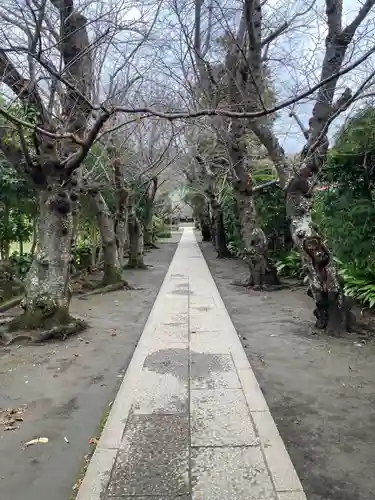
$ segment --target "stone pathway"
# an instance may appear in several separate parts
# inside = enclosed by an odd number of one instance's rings
[[[307,500],[301,485],[233,325],[197,243],[193,230],[185,227],[182,238],[123,381],[76,500],[288,500]],[[252,318],[256,317],[256,311],[248,311]]]

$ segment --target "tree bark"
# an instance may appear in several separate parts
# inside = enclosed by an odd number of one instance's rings
[[[153,234],[152,209],[146,209],[145,215],[144,218],[144,245],[147,247],[152,247],[154,244],[153,238]]]
[[[238,120],[232,120],[231,126],[229,150],[233,166],[237,179],[233,181],[233,185],[235,192],[241,231],[241,238],[245,248],[245,256],[250,272],[249,278],[246,282],[246,285],[259,289],[263,288],[266,281],[266,275],[268,266],[267,251],[267,240],[265,234],[257,222],[256,215],[256,209],[253,194],[253,183],[250,169],[246,168],[246,159],[247,155],[246,142],[246,129],[243,123]],[[231,96],[234,101],[235,94]]]
[[[33,219],[33,228],[32,243],[30,251],[32,257],[33,256],[34,256],[37,244],[37,240],[38,224],[38,217],[36,214],[35,217]]]
[[[118,283],[122,281],[121,271],[118,256],[113,217],[107,205],[105,200],[100,191],[89,191],[91,199],[96,212],[102,243],[104,264],[102,285],[106,285]]]
[[[210,196],[210,202],[213,218],[213,230],[210,232],[212,233],[214,246],[216,250],[218,258],[226,258],[230,257],[230,253],[227,247],[227,242],[224,225],[223,215],[222,210],[220,204],[212,193]]]
[[[143,231],[142,226],[136,214],[133,206],[129,209],[128,223],[129,245],[129,258],[128,262],[127,267],[137,269],[143,269],[146,267],[143,260],[143,252],[144,248],[143,235]]]
[[[123,170],[122,166],[121,149],[116,142],[115,137],[112,137],[108,148],[109,154],[112,159],[113,163],[114,181],[116,193],[116,200],[117,204],[116,208],[115,227],[116,240],[119,262],[121,269],[124,267],[125,249],[126,250],[128,239],[128,226],[127,222],[128,218],[128,211],[127,207],[129,194],[125,184]]]
[[[200,226],[202,237],[202,241],[205,242],[211,241],[211,235],[210,224],[209,211],[207,205],[205,204],[201,215],[199,218]]]
[[[308,152],[309,147],[305,147],[301,155],[301,162],[298,168],[293,168],[287,161],[285,154],[273,132],[268,128],[259,124],[255,123],[251,126],[266,147],[278,171],[281,185],[286,191],[286,203],[287,215],[290,221],[290,229],[293,242],[300,254],[302,262],[307,270],[309,285],[308,294],[314,299],[316,306],[314,312],[316,319],[316,328],[325,329],[330,321],[335,330],[344,327],[345,330],[350,331],[355,317],[351,312],[351,303],[344,295],[342,283],[338,276],[332,256],[320,235],[312,219],[313,176],[317,174],[325,158],[328,147],[327,137],[323,134],[315,143],[314,152]]]
[[[156,177],[152,179],[147,191],[145,211],[144,220],[144,245],[150,247],[154,246],[153,223],[153,206],[156,193],[158,185],[158,181]]]
[[[68,207],[67,193],[42,190],[39,194],[39,218],[37,232],[37,244],[35,256],[25,281],[26,296],[23,305],[25,313],[14,321],[13,328],[35,329],[44,327],[48,325],[62,325],[70,322],[69,307],[71,297],[70,280],[70,275],[72,224],[72,215]]]
[[[251,193],[251,188],[249,185],[249,190],[241,188],[237,185],[235,192],[240,222],[241,234],[241,238],[244,245],[244,251],[250,274],[247,284],[255,289],[262,289],[265,283],[267,267],[267,240],[263,231],[258,225],[256,219],[256,209],[254,199]]]

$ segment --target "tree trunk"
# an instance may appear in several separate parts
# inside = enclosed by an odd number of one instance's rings
[[[230,257],[230,253],[227,247],[227,243],[223,219],[223,215],[220,204],[217,201],[214,195],[210,195],[210,201],[213,218],[213,239],[215,248],[217,252],[217,258],[226,258]]]
[[[239,215],[241,232],[241,238],[245,248],[244,250],[250,273],[249,279],[244,284],[261,290],[265,284],[278,285],[279,283],[275,267],[271,265],[267,256],[267,239],[262,229],[257,222],[255,202],[253,195],[253,182],[251,174],[251,166],[246,164],[247,158],[246,133],[247,131],[244,123],[239,120],[234,119],[231,123],[230,145],[229,149],[232,163],[236,174],[237,179],[233,182]]]
[[[122,276],[119,263],[113,217],[100,191],[90,191],[90,195],[95,208],[102,242],[104,265],[104,270],[102,284],[107,285],[118,283],[122,281]]]
[[[22,238],[20,238],[19,241],[19,248],[20,256],[22,256],[24,252],[24,246]]]
[[[123,268],[125,264],[125,252],[126,250],[128,237],[127,220],[128,217],[126,211],[121,218],[117,218],[116,223],[116,236],[118,255],[119,263],[121,268]]]
[[[34,256],[37,244],[37,240],[38,224],[38,216],[35,216],[33,220],[33,228],[32,243],[30,251],[31,255]]]
[[[39,221],[37,231],[37,243],[35,256],[25,281],[26,296],[23,305],[25,313],[13,322],[12,328],[35,329],[67,324],[70,320],[69,307],[71,296],[69,266],[70,268],[71,256],[72,215],[68,207],[67,192],[40,191],[39,196]]]
[[[129,214],[128,219],[129,248],[129,259],[127,267],[137,269],[137,268],[142,269],[146,267],[143,260],[143,251],[144,247],[142,226],[140,222],[135,213],[134,209],[132,208]]]
[[[144,219],[144,245],[147,247],[151,247],[154,245],[153,236],[153,225],[152,218],[153,214],[152,211],[152,207],[147,207],[146,205],[146,209]],[[145,203],[148,203],[148,199],[147,202]]]
[[[10,244],[8,241],[4,241],[2,247],[2,259],[4,260],[8,260],[9,258],[10,248]]]
[[[113,155],[113,164],[117,203],[115,229],[119,263],[122,270],[125,263],[124,261],[128,238],[128,210],[127,206],[129,193],[125,186],[124,177],[120,155],[118,150],[115,146],[114,140],[113,138],[111,147],[109,150],[111,155]]]
[[[293,242],[300,254],[302,262],[306,266],[309,283],[308,295],[314,298],[316,306],[314,312],[317,328],[325,329],[330,322],[335,331],[343,329],[350,331],[355,318],[351,311],[351,301],[344,296],[343,286],[339,277],[331,254],[320,236],[312,219],[312,209],[313,179],[319,171],[325,160],[328,149],[328,141],[327,136],[323,134],[325,121],[321,120],[320,122],[310,119],[310,128],[312,123],[318,124],[316,131],[312,128],[304,132],[307,142],[301,154],[300,164],[298,168],[288,163],[284,152],[273,133],[270,129],[256,122],[252,122],[252,128],[267,149],[278,171],[281,186],[286,190],[286,205],[287,215],[290,221],[290,229]],[[320,106],[324,101],[323,97],[315,104]],[[310,152],[310,146],[314,144],[314,149]]]
[[[312,199],[311,192],[312,188],[309,178],[317,167],[311,163],[320,161],[316,158],[311,159],[296,173],[289,183],[286,191],[287,207],[287,213],[291,222],[291,233],[293,241],[299,252],[306,269],[309,282],[308,295],[314,299],[316,306],[314,313],[316,320],[316,328],[325,329],[330,321],[335,332],[343,327],[346,331],[351,331],[354,316],[351,312],[351,302],[344,296],[343,287],[330,252],[317,230],[312,218]]]
[[[202,241],[205,242],[211,241],[211,233],[209,219],[203,215],[199,218],[199,222],[202,236]]]
[[[237,186],[235,192],[238,209],[238,213],[240,221],[241,234],[241,238],[244,245],[244,250],[250,273],[249,279],[247,284],[257,289],[262,289],[265,283],[267,268],[267,240],[263,231],[258,225],[256,219],[256,209],[254,199],[251,193],[251,187],[248,189]]]
[[[150,181],[150,185],[148,186],[146,202],[144,222],[144,245],[150,247],[154,247],[153,228],[153,209],[155,197],[158,186],[158,180],[156,176]]]
[[[201,215],[199,218],[200,225],[202,237],[202,241],[205,242],[211,241],[211,236],[210,223],[209,212],[208,208],[205,202],[205,206]]]

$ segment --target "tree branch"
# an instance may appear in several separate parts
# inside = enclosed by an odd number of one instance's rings
[[[24,78],[18,71],[3,49],[0,49],[0,77],[2,82],[22,101],[24,105],[34,106],[41,113],[41,117],[44,123],[46,117],[45,110],[41,99],[36,87],[35,82],[31,82],[30,80]]]
[[[102,127],[105,123],[110,117],[112,113],[107,111],[103,111],[99,116],[89,132],[85,141],[81,146],[80,150],[70,156],[65,162],[65,167],[68,174],[69,175],[77,168],[79,167],[89,153],[90,149],[98,135]]]
[[[2,126],[0,128],[0,149],[3,153],[7,161],[13,166],[21,165],[24,160],[24,156],[21,149],[14,145],[13,141],[9,139],[9,127],[8,129]]]
[[[258,185],[252,188],[252,193],[256,193],[261,191],[266,188],[272,186],[279,185],[279,180],[277,179],[270,181],[260,185]]]
[[[357,29],[367,16],[372,8],[375,4],[375,0],[366,0],[359,11],[355,19],[348,25],[345,28],[342,32],[342,34],[345,39],[345,41],[348,37],[351,41]]]
[[[309,138],[308,129],[305,128],[302,122],[294,111],[290,111],[289,116],[295,119],[295,120],[299,126],[306,140]]]

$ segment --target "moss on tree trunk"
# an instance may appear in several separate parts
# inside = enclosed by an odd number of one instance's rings
[[[60,190],[40,191],[39,198],[40,215],[38,227],[37,247],[33,262],[25,280],[25,298],[23,302],[24,313],[9,324],[9,330],[46,330],[53,329],[57,333],[56,327],[69,326],[70,330],[74,322],[80,330],[80,322],[73,319],[69,313],[69,308],[71,296],[70,281],[71,248],[72,226],[72,217],[70,207],[69,193]]]
[[[102,243],[104,264],[102,285],[106,285],[118,283],[122,281],[122,274],[118,256],[116,237],[114,223],[114,219],[100,191],[92,190],[90,193],[91,199],[96,212]]]
[[[133,209],[129,215],[128,222],[129,246],[129,258],[127,266],[128,268],[137,269],[145,269],[146,267],[143,260],[143,232],[141,224]]]

